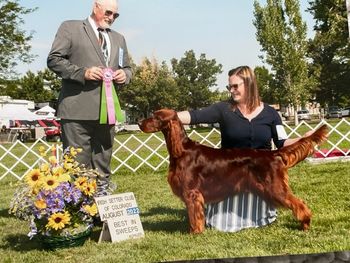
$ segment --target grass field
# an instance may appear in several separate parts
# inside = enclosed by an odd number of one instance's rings
[[[90,240],[81,247],[49,251],[42,250],[37,240],[29,241],[26,235],[29,230],[29,223],[21,221],[8,214],[9,203],[16,187],[15,179],[6,178],[0,182],[0,262],[147,262],[218,258],[295,254],[303,254],[350,250],[350,198],[349,189],[350,183],[349,162],[320,164],[314,165],[304,162],[290,170],[290,185],[296,195],[305,200],[313,213],[311,228],[308,232],[299,231],[299,226],[289,210],[279,210],[277,221],[268,227],[246,230],[235,233],[223,233],[209,229],[199,235],[189,235],[187,215],[182,202],[172,194],[166,180],[166,167],[155,173],[149,169],[140,169],[136,174],[126,170],[120,171],[111,178],[118,186],[116,193],[130,192],[134,193],[141,212],[140,216],[146,236],[141,239],[125,241],[118,243],[97,243],[100,228],[95,228]]]

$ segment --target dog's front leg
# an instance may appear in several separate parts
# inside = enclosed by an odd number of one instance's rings
[[[185,194],[184,199],[187,208],[190,226],[190,233],[202,233],[204,230],[205,223],[204,210],[204,199],[202,194],[197,190],[191,190],[186,193]]]

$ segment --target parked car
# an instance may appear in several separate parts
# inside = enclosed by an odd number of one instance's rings
[[[342,109],[341,113],[342,117],[349,117],[350,115],[350,106],[348,107],[344,107],[346,108]]]
[[[298,113],[297,114],[298,120],[311,120],[311,116],[308,110],[300,110],[296,112]]]
[[[38,124],[39,123],[41,127],[44,127],[45,135],[45,139],[48,141],[52,141],[57,142],[61,141],[61,130],[60,123],[57,121],[53,119],[47,119],[43,120],[38,120]]]
[[[340,108],[336,106],[332,106],[330,107],[329,107],[327,111],[326,118],[340,118],[342,117],[342,113]]]

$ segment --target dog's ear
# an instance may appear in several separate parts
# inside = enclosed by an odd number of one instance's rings
[[[183,145],[183,141],[180,123],[179,124],[179,120],[170,120],[169,123],[169,131],[170,129],[169,136],[169,140],[171,143],[171,149],[172,153],[171,153],[173,157],[177,158],[181,156],[184,150]]]

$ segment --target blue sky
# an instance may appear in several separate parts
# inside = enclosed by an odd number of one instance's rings
[[[170,58],[182,58],[185,51],[193,49],[198,57],[201,53],[205,53],[208,59],[214,59],[223,65],[223,73],[218,76],[218,86],[221,90],[226,86],[228,70],[239,65],[248,65],[252,67],[263,64],[259,58],[260,48],[255,36],[255,28],[252,23],[253,19],[253,1],[223,0],[150,0],[146,1],[136,0],[119,0],[119,10],[120,16],[111,27],[125,36],[130,54],[137,64],[145,57],[156,58],[158,62],[165,61],[170,66]],[[35,73],[46,68],[46,58],[59,25],[65,20],[76,19],[85,19],[91,12],[93,0],[66,0],[54,1],[20,0],[19,3],[23,6],[32,8],[39,7],[36,11],[31,14],[24,16],[25,24],[23,28],[28,31],[34,31],[32,42],[32,53],[38,56],[31,65],[21,65],[17,68],[19,73],[23,74],[30,70]],[[309,35],[312,36],[312,16],[304,11],[308,6],[307,0],[300,0],[302,16],[309,26]],[[261,5],[266,1],[260,0]]]

